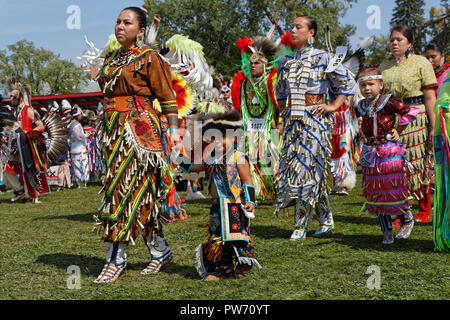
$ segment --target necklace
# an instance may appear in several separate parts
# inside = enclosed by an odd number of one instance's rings
[[[244,92],[246,105],[249,113],[252,118],[258,118],[265,114],[268,106],[266,99],[266,92],[265,87],[262,82],[263,79],[260,79],[257,84],[253,84],[250,79],[246,79],[244,86]],[[262,86],[258,85],[262,83]]]

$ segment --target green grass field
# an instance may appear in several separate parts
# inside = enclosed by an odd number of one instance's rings
[[[209,199],[187,203],[189,218],[184,221],[177,221],[166,225],[165,233],[174,255],[174,260],[158,274],[151,276],[144,276],[139,273],[148,263],[149,255],[142,239],[128,249],[128,266],[117,282],[104,286],[92,282],[103,267],[106,245],[98,235],[91,232],[93,217],[100,205],[99,185],[91,185],[84,189],[71,189],[41,197],[42,204],[10,204],[11,193],[0,194],[1,239],[0,282],[0,299],[134,299],[162,299],[166,300],[191,299],[301,300],[316,299],[448,299],[450,295],[450,254],[433,252],[432,224],[416,225],[409,240],[398,240],[390,246],[382,245],[382,235],[375,217],[360,211],[364,199],[361,194],[360,175],[357,185],[350,196],[341,197],[331,195],[330,200],[336,223],[336,232],[322,238],[309,237],[303,242],[291,242],[289,238],[293,228],[293,215],[281,214],[278,219],[273,216],[273,207],[268,201],[258,207],[256,217],[252,222],[252,232],[262,270],[255,269],[244,279],[226,279],[215,282],[200,281],[195,268],[194,251],[196,246],[206,238],[203,228],[207,221],[210,204]],[[80,289],[68,289],[71,274],[66,271],[73,264],[81,269]],[[380,289],[369,289],[367,283],[373,272],[366,273],[371,265],[380,269]],[[318,227],[317,221],[312,221],[310,233]]]

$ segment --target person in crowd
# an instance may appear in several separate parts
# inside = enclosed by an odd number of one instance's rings
[[[88,147],[87,136],[84,131],[84,129],[80,122],[82,120],[83,114],[81,108],[75,105],[71,112],[72,119],[68,126],[69,136],[70,160],[71,179],[74,185],[76,184],[78,188],[85,187],[89,177]]]
[[[413,48],[413,33],[408,26],[399,25],[393,27],[390,34],[390,51],[394,57],[381,63],[379,67],[383,77],[385,93],[391,94],[398,100],[409,106],[416,106],[420,108],[417,119],[408,124],[400,135],[402,145],[409,151],[404,155],[411,165],[408,170],[408,184],[409,194],[417,199],[419,204],[419,212],[415,220],[422,223],[430,221],[431,205],[430,191],[433,141],[432,137],[434,129],[435,116],[433,111],[436,99],[435,90],[437,86],[437,80],[432,66],[425,57],[415,54]],[[397,218],[393,227],[402,226]]]
[[[208,227],[209,233],[208,240],[198,246],[196,250],[197,270],[202,279],[209,281],[232,277],[241,277],[248,273],[253,266],[261,268],[256,256],[254,245],[250,236],[250,219],[254,218],[256,203],[256,196],[248,159],[245,154],[237,149],[236,137],[243,124],[240,114],[236,109],[223,114],[213,114],[200,118],[202,125],[203,140],[208,144],[199,163],[193,161],[188,157],[181,155],[177,159],[179,166],[187,172],[196,172],[204,170],[209,181],[209,190],[212,197],[212,205],[210,210]]]
[[[438,97],[440,88],[443,82],[450,70],[450,63],[446,62],[446,57],[445,53],[442,48],[438,45],[434,43],[429,43],[425,48],[425,57],[429,60],[432,65],[436,75],[437,81],[436,97]]]
[[[146,275],[159,272],[164,265],[171,261],[173,255],[163,234],[163,227],[158,208],[160,198],[164,196],[165,169],[168,167],[162,138],[163,134],[160,122],[161,117],[165,117],[170,137],[170,144],[174,147],[181,142],[178,130],[178,111],[175,97],[171,84],[172,79],[168,63],[153,49],[145,43],[147,18],[146,10],[138,7],[127,7],[120,12],[115,25],[115,35],[121,46],[106,57],[97,79],[104,96],[102,131],[98,136],[103,145],[105,161],[104,196],[95,227],[103,231],[103,240],[108,243],[106,262],[95,283],[110,283],[116,281],[127,265],[126,249],[129,243],[134,244],[138,236],[141,232],[151,256],[150,264],[141,272]],[[153,99],[157,99],[161,108],[161,114],[153,104]]]
[[[266,37],[259,37],[252,39],[246,37],[237,41],[236,45],[241,52],[242,62],[241,69],[232,80],[231,94],[234,108],[240,111],[243,119],[245,151],[249,159],[254,183],[256,188],[257,198],[262,199],[270,198],[274,201],[276,196],[276,188],[273,180],[279,164],[279,137],[277,129],[279,114],[278,106],[275,95],[276,69],[275,59],[278,48],[274,41]]]
[[[291,52],[285,55],[279,62],[277,75],[278,83],[276,94],[280,110],[282,122],[282,143],[279,176],[277,182],[278,190],[275,214],[281,209],[295,206],[295,229],[290,237],[293,241],[305,239],[311,218],[315,211],[319,217],[319,227],[313,235],[318,236],[323,235],[335,229],[334,221],[328,198],[327,183],[327,167],[329,160],[328,151],[330,143],[332,120],[329,114],[338,109],[348,96],[353,94],[355,82],[346,69],[340,64],[330,65],[331,57],[329,53],[313,47],[314,39],[317,35],[318,25],[314,18],[307,16],[299,16],[293,22],[291,33],[286,33],[281,42],[291,47]],[[331,105],[325,104],[325,96],[332,84],[337,92],[337,96]]]
[[[394,240],[391,216],[399,216],[403,226],[396,238],[408,238],[414,226],[414,222],[408,198],[408,189],[406,183],[406,163],[404,155],[405,150],[400,142],[399,132],[409,123],[414,121],[419,111],[419,107],[406,105],[394,99],[391,94],[383,95],[383,81],[380,70],[373,68],[369,68],[362,71],[358,76],[358,83],[364,99],[358,102],[356,113],[362,119],[361,128],[365,141],[362,147],[360,162],[363,168],[363,193],[366,199],[365,209],[377,216],[383,233],[383,244],[392,244]],[[396,121],[397,114],[401,120]]]

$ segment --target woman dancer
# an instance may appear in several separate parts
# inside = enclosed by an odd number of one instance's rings
[[[412,164],[412,169],[408,170],[408,183],[409,193],[419,201],[419,211],[416,221],[426,222],[430,220],[431,207],[430,192],[431,173],[432,137],[435,119],[433,110],[436,99],[435,92],[437,84],[433,68],[426,58],[413,53],[412,43],[413,37],[411,29],[406,26],[396,26],[391,30],[390,39],[390,48],[393,58],[380,64],[384,83],[385,92],[392,94],[398,100],[409,106],[417,106],[421,109],[416,120],[408,124],[404,131],[400,135],[402,144],[408,151],[405,155],[407,160]],[[395,226],[399,226],[397,221]]]
[[[281,41],[289,46],[292,52],[284,56],[279,62],[277,96],[283,124],[280,169],[278,180],[278,198],[276,211],[295,205],[295,229],[291,236],[291,240],[304,240],[313,210],[318,214],[320,227],[314,235],[318,236],[329,232],[334,229],[334,223],[327,192],[327,168],[329,160],[330,138],[330,132],[332,125],[332,120],[328,115],[342,105],[347,96],[353,95],[354,81],[342,64],[332,61],[331,55],[326,52],[313,47],[314,39],[317,29],[317,23],[313,18],[306,16],[300,16],[293,21],[292,34],[286,34]],[[331,105],[325,104],[325,96],[332,84],[337,90],[337,97]]]
[[[163,115],[167,121],[172,145],[179,144],[177,109],[175,98],[171,85],[171,76],[169,66],[156,51],[144,44],[146,33],[146,11],[136,7],[128,7],[121,11],[115,26],[115,35],[121,47],[107,56],[98,77],[98,81],[105,98],[103,125],[99,138],[104,144],[104,151],[106,163],[106,172],[103,189],[105,193],[96,226],[104,229],[103,238],[108,244],[106,263],[95,283],[106,283],[115,281],[127,265],[125,250],[129,242],[133,244],[141,232],[152,258],[149,266],[142,271],[143,275],[160,271],[161,267],[172,259],[172,253],[164,237],[157,203],[164,195],[164,174],[167,169],[167,155],[162,141],[163,129],[159,123]],[[163,114],[158,113],[153,106],[153,99],[158,99]]]
[[[450,63],[445,62],[445,54],[443,50],[437,44],[431,43],[426,46],[425,51],[425,57],[429,60],[433,67],[436,75],[438,88],[436,90],[436,97],[438,97],[440,88],[443,82],[450,70]]]

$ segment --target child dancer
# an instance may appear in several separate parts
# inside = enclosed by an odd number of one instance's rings
[[[357,105],[357,115],[362,117],[361,129],[365,138],[359,163],[363,166],[363,193],[366,199],[365,207],[369,212],[377,215],[384,236],[382,244],[392,244],[394,241],[391,216],[399,216],[402,226],[396,238],[408,238],[412,230],[414,222],[409,203],[406,175],[406,161],[403,155],[405,150],[400,142],[399,132],[410,122],[414,120],[419,110],[415,107],[410,107],[394,99],[389,95],[382,95],[383,83],[381,74],[378,69],[370,68],[362,71],[358,76],[358,82],[361,93],[364,97]],[[399,121],[397,115],[401,117]]]
[[[242,130],[242,120],[239,111],[233,110],[224,114],[213,114],[201,119],[203,122],[202,129],[204,140],[208,140],[209,133],[213,133],[214,139],[205,149],[201,163],[191,163],[190,159],[180,155],[178,159],[179,166],[187,172],[196,172],[204,170],[209,181],[209,192],[213,199],[209,217],[209,237],[207,241],[199,245],[196,250],[197,270],[200,276],[207,281],[228,277],[240,277],[248,273],[253,265],[260,268],[250,236],[250,220],[254,215],[256,205],[254,188],[248,160],[244,154],[235,148],[236,129]]]

